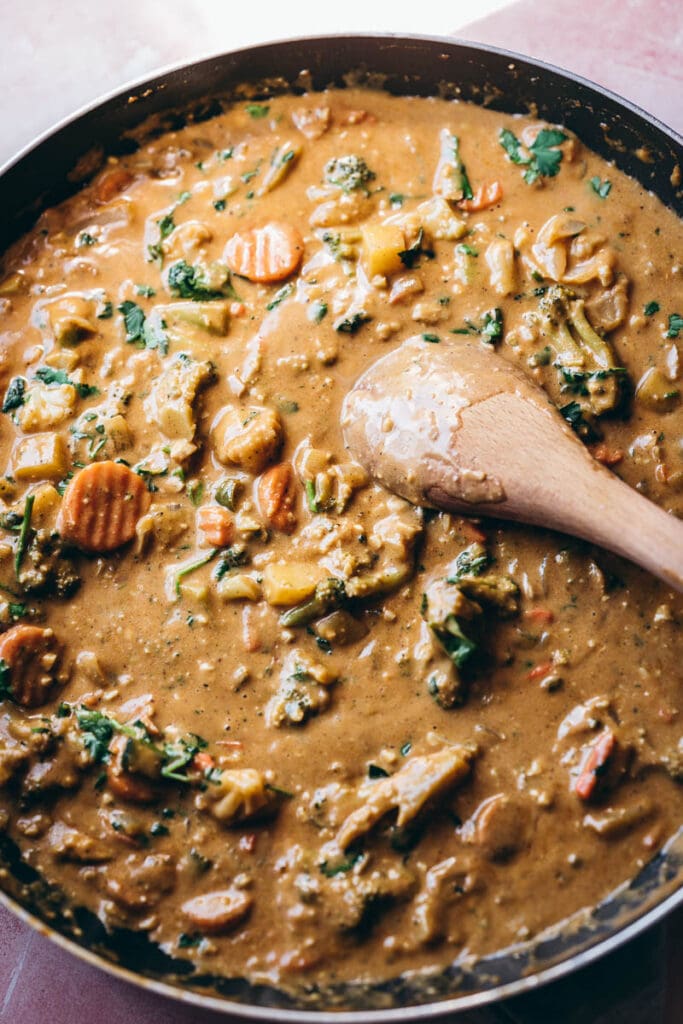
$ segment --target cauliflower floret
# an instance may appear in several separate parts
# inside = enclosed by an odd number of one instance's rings
[[[77,396],[76,387],[69,383],[48,385],[36,380],[26,390],[23,404],[17,409],[16,416],[17,423],[25,432],[44,431],[57,426],[72,415],[76,404]]]
[[[150,419],[157,424],[165,435],[172,439],[184,439],[191,442],[195,434],[196,428],[193,405],[199,390],[215,379],[215,369],[209,361],[196,361],[184,353],[179,353],[170,363],[154,384],[145,403],[145,410]]]
[[[253,769],[232,769],[222,771],[217,781],[212,781],[204,792],[197,795],[195,803],[199,810],[208,810],[220,822],[227,825],[232,824],[248,819],[274,805],[277,794],[274,790],[268,789],[265,777],[260,771]]]

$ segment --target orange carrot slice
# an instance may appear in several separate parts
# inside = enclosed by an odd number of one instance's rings
[[[593,794],[596,788],[600,774],[604,771],[607,762],[612,755],[616,744],[616,738],[610,729],[606,728],[600,735],[590,749],[574,788],[576,794],[583,800],[588,800]]]
[[[110,461],[105,461],[88,465],[72,479],[65,490],[57,521],[57,530],[66,541],[87,552],[102,553],[115,550],[134,538],[137,521],[147,510],[149,503],[149,494],[141,477],[122,464]]]
[[[45,703],[56,681],[56,673],[61,653],[61,647],[52,629],[23,624],[19,624],[11,628],[0,637],[0,658],[9,672],[9,678],[5,683],[13,700],[24,707],[35,708]]]
[[[128,171],[121,167],[117,167],[103,174],[95,186],[95,198],[97,203],[105,204],[113,199],[128,187],[133,182],[133,175]]]
[[[270,526],[284,533],[290,533],[294,530],[297,520],[294,511],[296,500],[296,483],[293,469],[289,463],[283,462],[271,468],[260,477],[258,485],[258,497],[260,510]]]
[[[204,546],[213,547],[225,547],[230,544],[234,536],[234,522],[231,513],[226,509],[219,506],[203,506],[197,512],[197,524],[201,532]]]
[[[151,783],[140,775],[131,773],[124,770],[118,771],[115,764],[110,763],[107,767],[106,773],[107,779],[107,785],[111,793],[119,799],[129,803],[143,804],[152,803],[157,798],[157,794]]]
[[[257,283],[270,283],[285,279],[297,270],[302,260],[304,247],[302,236],[296,228],[284,222],[274,221],[264,225],[238,232],[230,238],[225,249],[224,257],[230,269],[236,274]]]
[[[181,907],[181,911],[193,924],[204,932],[219,933],[241,922],[249,912],[253,903],[253,897],[245,891],[234,888],[199,895],[185,902]]]
[[[467,212],[478,212],[494,205],[502,200],[503,196],[503,190],[500,182],[496,181],[479,186],[470,199],[466,199],[460,200],[457,204],[458,208]]]

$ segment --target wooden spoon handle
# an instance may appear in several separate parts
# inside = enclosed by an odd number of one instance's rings
[[[548,431],[547,410],[523,402],[513,394],[501,393],[471,407],[462,414],[456,442],[462,452],[472,445],[472,467],[480,464],[501,481],[505,492],[504,500],[478,509],[481,513],[540,525],[585,539],[635,562],[679,590],[683,590],[683,522],[648,500],[594,460],[574,436],[565,432]],[[493,425],[506,422],[510,440],[509,446],[500,445],[500,431],[493,430]],[[447,490],[446,479],[439,482],[438,490]],[[443,504],[433,493],[434,504]],[[552,437],[552,447],[548,446],[547,437]]]

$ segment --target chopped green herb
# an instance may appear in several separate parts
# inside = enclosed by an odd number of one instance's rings
[[[198,569],[209,563],[218,553],[218,548],[213,548],[207,554],[180,569],[176,574],[174,584],[174,589],[177,596],[181,596],[181,583],[184,578]]]
[[[221,556],[217,564],[213,574],[215,579],[219,581],[229,572],[239,567],[243,566],[249,562],[249,556],[246,550],[240,547],[234,546],[221,550]]]
[[[98,308],[95,316],[99,319],[110,319],[113,315],[113,306],[112,302],[108,300],[104,300]]]
[[[100,394],[99,389],[94,386],[72,381],[64,370],[50,367],[41,367],[36,370],[35,378],[48,385],[53,383],[62,385],[66,384],[74,387],[80,397],[84,398]]]
[[[227,205],[225,199],[218,199],[213,202],[213,206],[216,211],[221,212],[225,210]]]
[[[376,779],[381,778],[388,777],[389,773],[384,769],[380,766],[373,763],[368,765],[368,770],[367,774],[370,779]]]
[[[567,421],[575,432],[586,441],[590,442],[596,440],[597,436],[593,428],[587,420],[585,419],[581,405],[575,400],[559,408],[559,412]]]
[[[526,167],[523,177],[526,184],[531,184],[541,177],[552,177],[558,174],[563,153],[557,147],[569,137],[565,133],[557,129],[543,129],[539,132],[534,141],[527,149],[528,156],[524,154],[522,144],[509,129],[501,129],[499,136],[499,141],[512,162]]]
[[[204,484],[200,481],[192,481],[188,483],[186,488],[188,496],[192,504],[196,509],[201,503],[204,491]]]
[[[308,318],[315,323],[320,323],[328,313],[328,305],[323,301],[317,299],[311,306],[308,312]]]
[[[666,333],[666,337],[671,338],[678,338],[679,334],[683,328],[683,317],[677,313],[671,313],[668,318],[668,328]]]
[[[137,343],[140,347],[152,350],[156,349],[164,356],[168,351],[168,340],[164,332],[165,324],[163,320],[159,326],[148,320],[140,306],[130,300],[126,300],[117,307],[118,311],[123,315],[127,343]]]
[[[656,301],[652,301],[644,305],[643,311],[644,315],[649,317],[654,315],[660,311],[660,304]]]
[[[188,736],[171,743],[165,743],[163,749],[165,763],[161,766],[161,775],[165,778],[181,782],[189,782],[185,769],[199,752],[207,747],[207,741],[195,734],[188,734]]]
[[[123,315],[126,334],[126,343],[132,343],[142,339],[142,333],[146,318],[144,312],[140,306],[130,300],[126,300],[117,307],[118,311]]]
[[[344,317],[335,323],[335,330],[341,333],[354,334],[362,327],[364,323],[368,322],[372,319],[368,314],[363,311],[359,311],[347,317]]]
[[[423,333],[421,336],[424,341],[429,343],[434,344],[440,343],[440,339],[438,335],[431,333]]]
[[[163,216],[157,223],[159,227],[160,237],[163,240],[169,236],[174,231],[176,226],[172,212]]]
[[[207,301],[226,297],[238,298],[228,282],[221,290],[207,288],[203,285],[200,272],[184,260],[180,260],[172,265],[168,274],[168,284],[172,292],[183,298],[199,301]]]
[[[305,493],[308,507],[312,514],[316,514],[320,512],[316,496],[315,484],[314,481],[309,479],[305,481]]]
[[[189,933],[183,932],[179,934],[178,943],[178,948],[181,949],[193,948],[199,946],[203,941],[203,936],[198,933]]]
[[[14,377],[10,382],[4,397],[2,408],[2,413],[8,413],[19,407],[25,403],[26,380],[22,377]]]
[[[78,237],[76,243],[78,247],[89,247],[97,243],[97,239],[87,232],[81,232]]]
[[[150,828],[150,834],[155,837],[165,836],[169,835],[169,830],[167,826],[160,822],[154,822]]]
[[[254,119],[260,119],[265,117],[268,115],[270,108],[268,105],[256,103],[249,103],[245,107],[246,112]]]
[[[266,308],[267,311],[271,311],[283,302],[287,297],[291,295],[294,290],[294,285],[290,282],[278,290],[271,300],[267,303]]]
[[[596,175],[590,179],[589,183],[592,189],[599,198],[604,199],[609,195],[612,187],[612,183],[606,179],[603,181]]]
[[[25,552],[29,542],[30,528],[32,514],[35,498],[35,494],[30,494],[25,497],[24,509],[14,561],[15,575],[18,577]]]
[[[356,852],[351,854],[345,859],[332,863],[324,861],[319,864],[320,871],[326,877],[330,878],[342,873],[347,873],[352,870],[356,863],[362,858],[362,852]]]
[[[149,298],[153,297],[157,294],[153,287],[146,285],[136,285],[135,290],[138,295]]]
[[[465,243],[460,243],[456,246],[456,250],[470,257],[477,258],[479,254],[477,250],[473,249],[469,244]]]
[[[451,571],[446,581],[451,584],[457,584],[464,576],[479,576],[490,565],[491,559],[483,545],[475,542],[467,548],[460,552],[452,565]]]
[[[434,251],[430,248],[423,247],[424,231],[420,227],[416,239],[409,248],[398,253],[400,259],[404,266],[410,269],[414,268],[422,255],[429,259],[434,259],[435,255]]]
[[[400,754],[405,757],[409,754],[412,749],[412,743],[409,741],[405,742],[400,748]]]

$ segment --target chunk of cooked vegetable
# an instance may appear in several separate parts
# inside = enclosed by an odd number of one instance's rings
[[[148,491],[141,477],[124,465],[114,462],[101,462],[85,467],[69,482],[65,491],[57,522],[57,530],[65,541],[86,552],[109,552],[117,549],[134,538],[138,521],[148,509],[150,500]]]
[[[254,475],[258,475],[272,462],[276,459],[282,445],[284,434],[281,418],[275,409],[268,407],[252,407],[244,411],[235,406],[228,406],[222,412],[212,428],[212,436],[216,457],[225,464],[237,466]]]
[[[243,230],[235,233],[229,240],[225,249],[224,257],[229,268],[237,275],[258,283],[271,283],[283,280],[291,276],[298,268],[302,261],[304,250],[303,238],[297,228],[285,222],[273,221],[262,226]]]
[[[190,441],[194,438],[196,427],[194,408],[195,402],[201,389],[214,382],[216,378],[215,369],[211,362],[194,360],[184,353],[180,353],[170,361],[160,376],[154,383],[144,405],[153,422],[157,423],[164,435],[171,439],[182,439]]]
[[[69,457],[63,435],[52,432],[34,434],[18,441],[12,453],[12,472],[17,480],[61,479],[66,475],[69,465]]]
[[[429,802],[438,799],[469,774],[472,762],[477,753],[476,746],[451,746],[427,755],[413,757],[396,773],[380,779],[366,781],[359,787],[358,794],[361,805],[347,817],[335,837],[334,845],[344,851],[368,831],[391,811],[397,811],[396,826],[401,828],[411,822]]]
[[[31,708],[39,707],[47,702],[55,686],[60,680],[59,672],[62,647],[51,628],[45,628],[21,623],[14,626],[0,636],[0,700],[7,697],[22,707]],[[61,682],[66,680],[62,675]]]

